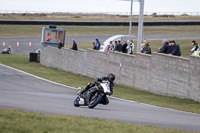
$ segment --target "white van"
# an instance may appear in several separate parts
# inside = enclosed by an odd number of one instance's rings
[[[120,39],[121,42],[125,40],[126,42],[129,38],[129,35],[115,35],[111,37],[104,41],[102,45],[101,46],[99,51],[104,52],[106,53],[108,45],[109,45],[109,44],[111,40],[114,44],[115,41],[119,41]],[[135,38],[137,36],[132,36],[131,35],[131,39],[133,39],[133,37]]]

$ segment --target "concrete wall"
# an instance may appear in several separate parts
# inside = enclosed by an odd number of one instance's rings
[[[87,52],[83,50],[75,51],[70,49],[66,49],[64,48],[60,49],[52,47],[44,47],[42,50],[40,63],[43,65],[50,67],[55,68],[66,71],[71,72],[77,74],[84,74],[84,66],[88,64],[84,64],[84,59],[87,62],[84,58],[84,57],[87,53]]]
[[[181,57],[177,57],[158,53],[154,53],[151,55],[149,55],[138,53],[134,55],[129,55],[121,53],[115,52],[110,52],[109,54],[96,51],[90,49],[86,51],[81,50],[77,51],[74,51],[70,49],[60,49],[48,47],[43,48],[41,56],[41,64],[47,66],[78,74],[86,75],[93,78],[100,77],[104,76],[111,72],[116,75],[116,83],[123,85],[134,87],[156,93],[161,94],[183,98],[193,99],[194,100],[200,102],[200,57],[192,56],[189,59]]]

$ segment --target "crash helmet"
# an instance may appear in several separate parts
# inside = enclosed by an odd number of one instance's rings
[[[112,82],[115,80],[115,75],[113,73],[109,73],[107,76],[108,80]]]

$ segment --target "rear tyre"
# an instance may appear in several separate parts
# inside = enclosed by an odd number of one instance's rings
[[[74,101],[74,105],[75,107],[79,107],[81,105],[79,104],[80,98],[78,96]]]
[[[88,107],[90,108],[94,108],[101,100],[102,98],[101,94],[100,94],[97,92],[96,92],[92,94],[90,98]]]

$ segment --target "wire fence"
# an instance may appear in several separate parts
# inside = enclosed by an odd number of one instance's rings
[[[130,12],[66,12],[50,11],[32,11],[16,10],[0,10],[0,14],[7,14],[22,13],[37,14],[50,14],[54,13],[67,14],[97,14],[112,15],[130,15]],[[184,15],[193,16],[200,16],[200,12],[144,12],[144,15],[155,15],[153,14],[160,15],[173,15],[180,16]],[[133,12],[133,15],[139,15],[139,12]]]

